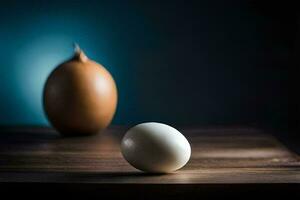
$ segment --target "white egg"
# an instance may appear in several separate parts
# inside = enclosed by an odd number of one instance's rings
[[[190,158],[191,154],[191,148],[189,143],[187,140],[179,131],[172,127],[165,124],[153,122],[148,122],[137,125],[127,131],[121,142],[121,151],[125,159],[134,167],[140,170],[148,172],[159,173],[164,173],[171,172],[177,170],[181,168],[187,163]]]

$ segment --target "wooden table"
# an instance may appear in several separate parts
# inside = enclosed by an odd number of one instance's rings
[[[62,137],[53,129],[44,127],[0,127],[0,191],[12,194],[12,191],[19,191],[26,195],[36,195],[40,193],[54,195],[53,191],[58,191],[67,196],[96,196],[105,197],[118,196],[135,198],[139,197],[146,199],[173,197],[186,197],[193,198],[217,196],[238,196],[242,193],[249,195],[284,195],[291,194],[300,196],[300,158],[281,144],[277,139],[261,130],[247,127],[207,128],[186,128],[180,129],[190,142],[192,147],[192,157],[188,164],[179,171],[169,174],[147,174],[139,171],[132,167],[122,158],[119,147],[121,137],[125,133],[127,128],[114,126],[109,128],[101,134],[87,137],[74,137],[70,138]]]

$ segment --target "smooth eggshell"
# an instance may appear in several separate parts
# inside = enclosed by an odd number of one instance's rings
[[[189,143],[187,140],[179,131],[172,127],[165,124],[153,122],[149,122],[147,123],[143,123],[135,126],[129,130],[127,132],[123,138],[121,144],[121,151],[125,159],[134,167],[140,170],[148,172],[159,173],[166,173],[171,172],[177,170],[181,168],[187,163],[190,158],[191,154],[191,148]]]

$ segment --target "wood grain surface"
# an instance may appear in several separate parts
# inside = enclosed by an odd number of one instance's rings
[[[122,158],[119,147],[120,141],[127,129],[126,127],[111,127],[101,134],[87,137],[61,137],[54,129],[46,128],[17,127],[13,128],[0,128],[0,183],[69,183],[128,184],[210,184],[289,183],[300,183],[300,161],[299,156],[290,151],[272,136],[258,129],[241,127],[215,128],[188,128],[180,129],[190,142],[192,147],[192,157],[188,164],[180,170],[170,174],[147,174],[139,171],[132,167]]]

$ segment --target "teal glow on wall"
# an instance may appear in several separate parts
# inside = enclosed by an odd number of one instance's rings
[[[285,108],[287,104],[285,85],[287,81],[287,70],[281,66],[288,58],[288,48],[275,38],[271,38],[266,28],[269,21],[253,12],[247,3],[228,4],[223,1],[176,1],[168,2],[110,1],[31,1],[1,1],[0,6],[0,77],[0,125],[20,124],[35,125],[47,125],[48,123],[43,112],[41,101],[42,89],[48,75],[57,65],[71,56],[73,52],[72,43],[77,42],[90,58],[104,65],[111,73],[116,81],[119,91],[119,104],[113,124],[134,124],[145,121],[157,121],[180,124],[202,124],[249,123],[264,122],[276,124],[287,120]]]

